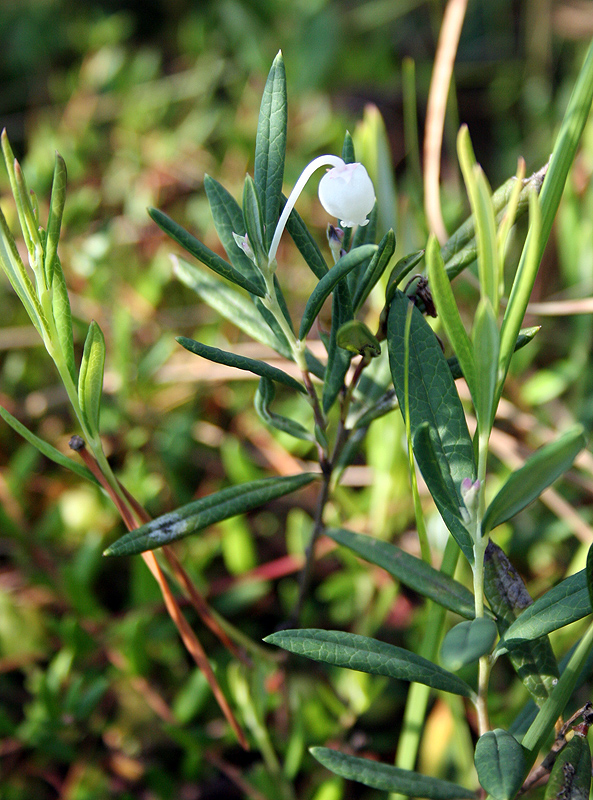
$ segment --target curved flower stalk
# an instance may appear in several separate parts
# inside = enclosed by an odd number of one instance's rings
[[[332,167],[321,179],[318,192],[320,201],[325,210],[333,216],[340,218],[340,224],[344,227],[363,226],[368,224],[367,218],[375,202],[375,191],[371,180],[365,167],[360,163],[347,164],[339,157],[328,154],[315,158],[302,172],[289,197],[277,224],[268,255],[268,267],[273,268],[280,239],[290,214],[305,185],[313,173],[322,166]]]

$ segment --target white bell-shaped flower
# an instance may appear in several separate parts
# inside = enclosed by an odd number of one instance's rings
[[[375,197],[373,184],[364,166],[358,163],[348,165],[339,157],[330,154],[317,157],[304,169],[288,198],[276,227],[269,250],[268,261],[270,269],[275,269],[275,259],[280,239],[291,211],[310,176],[321,166],[331,166],[332,168],[322,179],[319,186],[319,198],[326,211],[339,219],[343,227],[363,226],[368,224],[367,216],[373,208]]]
[[[320,180],[318,192],[320,201],[326,211],[333,216],[338,218],[342,227],[364,226],[368,224],[367,216],[371,211],[375,202],[375,194],[373,184],[364,166],[360,163],[347,164],[343,163],[332,168]]]

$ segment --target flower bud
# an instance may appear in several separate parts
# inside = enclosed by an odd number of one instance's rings
[[[368,224],[367,216],[371,211],[375,202],[375,194],[373,184],[364,166],[360,163],[344,164],[331,168],[320,180],[318,193],[321,204],[328,213],[340,220],[340,225],[344,227],[363,226]]]

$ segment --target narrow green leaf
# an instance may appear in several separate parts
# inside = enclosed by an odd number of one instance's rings
[[[516,620],[533,602],[520,575],[499,546],[489,540],[484,557],[484,591],[491,608],[495,612],[499,635],[503,637]],[[544,703],[559,677],[559,670],[548,636],[543,636],[530,641],[526,641],[515,647],[509,654],[510,662],[525,686],[539,706]]]
[[[316,437],[299,423],[295,421],[275,413],[271,411],[270,406],[275,397],[275,389],[274,382],[270,379],[266,377],[261,377],[254,400],[254,404],[256,411],[264,423],[296,438],[307,441],[314,442]]]
[[[461,506],[456,504],[457,498],[450,480],[447,480],[448,474],[442,470],[442,464],[437,455],[433,434],[427,421],[419,426],[414,437],[413,446],[414,456],[432,497],[446,526],[453,535],[463,553],[471,564],[474,560],[474,550],[473,543],[461,516]]]
[[[211,361],[250,372],[261,377],[265,377],[285,385],[302,393],[306,393],[305,387],[291,376],[279,369],[261,361],[242,356],[207,345],[186,337],[177,337],[176,340],[186,349],[193,353]]]
[[[66,284],[60,260],[56,255],[53,261],[52,270],[52,309],[59,343],[62,354],[73,382],[76,383],[76,368],[70,303]]]
[[[173,261],[175,274],[186,285],[194,291],[209,305],[224,317],[232,322],[251,337],[274,350],[287,359],[294,360],[286,338],[278,326],[272,328],[267,316],[263,314],[263,308],[259,297],[250,299],[227,284],[216,278],[201,268],[191,264],[181,257],[174,256]],[[324,374],[324,367],[307,349],[305,354],[309,370],[317,377],[323,380]]]
[[[81,410],[86,423],[91,433],[98,434],[99,428],[100,406],[102,397],[104,368],[106,349],[104,336],[99,326],[95,321],[91,321],[85,342],[79,375],[78,388],[78,394]]]
[[[557,721],[563,713],[578,681],[583,667],[593,648],[593,624],[591,624],[581,639],[552,692],[539,711],[535,719],[522,740],[522,745],[526,752],[527,768],[531,767],[537,756],[539,751],[552,732]]]
[[[320,763],[332,772],[346,779],[356,781],[378,790],[395,792],[405,797],[419,797],[431,800],[459,800],[463,798],[475,798],[475,792],[450,782],[378,762],[374,760],[351,756],[326,747],[311,747],[310,752]]]
[[[571,167],[586,123],[590,113],[593,97],[593,41],[588,48],[585,59],[573,88],[552,153],[541,191],[540,199],[541,215],[541,231],[539,235],[539,250],[534,259],[538,264],[547,242],[569,172]],[[523,262],[530,245],[526,242],[521,258]],[[518,271],[522,270],[520,265]]]
[[[471,687],[459,677],[443,669],[430,661],[407,650],[364,636],[338,631],[315,629],[281,630],[266,637],[264,641],[313,660],[344,668],[406,681],[422,683],[436,689],[468,697],[474,696]]]
[[[483,518],[482,529],[484,535],[497,526],[512,518],[540,495],[546,488],[571,467],[576,456],[587,443],[581,426],[575,426],[555,441],[542,447],[531,456],[522,467],[511,474],[489,506]]]
[[[520,789],[526,773],[526,764],[523,749],[513,735],[502,729],[497,728],[482,735],[477,742],[474,759],[479,782],[485,791],[495,800],[512,800]]]
[[[306,337],[323,305],[338,283],[353,269],[376,252],[377,245],[365,245],[351,251],[338,260],[336,264],[318,283],[306,304],[301,321],[298,338],[302,340]]]
[[[243,237],[246,232],[245,224],[241,207],[228,191],[218,182],[208,175],[204,176],[204,186],[211,210],[216,230],[231,263],[234,267],[250,281],[265,291],[265,285],[261,274],[253,262],[237,244],[233,236],[233,233]]]
[[[21,301],[39,335],[43,338],[49,334],[46,321],[34,287],[21,259],[13,236],[7,224],[5,217],[0,208],[0,263],[15,292]]]
[[[441,664],[445,669],[455,672],[467,665],[478,661],[482,656],[487,654],[491,651],[497,636],[497,628],[495,623],[491,618],[480,617],[472,620],[459,623],[449,630],[445,636],[441,648],[439,658]]]
[[[345,377],[348,371],[353,354],[337,345],[337,335],[342,326],[353,320],[353,315],[350,292],[346,281],[341,281],[335,287],[332,300],[332,315],[330,335],[329,339],[327,363],[324,380],[322,398],[323,411],[327,413],[333,405],[344,384]]]
[[[411,431],[417,462],[445,523],[454,535],[467,558],[473,560],[473,548],[462,518],[461,510],[464,506],[460,491],[461,484],[464,478],[475,480],[476,471],[473,448],[464,413],[449,367],[434,333],[418,309],[413,307],[409,343],[409,404]],[[405,371],[405,323],[409,300],[404,294],[398,291],[393,298],[388,316],[387,343],[391,372],[401,409],[404,405],[406,380]]]
[[[589,800],[591,784],[591,751],[586,736],[577,731],[570,741],[564,746],[556,758],[546,787],[545,800]]]
[[[525,313],[533,288],[539,267],[541,256],[541,215],[540,208],[537,198],[534,193],[531,200],[530,209],[530,226],[519,265],[516,272],[507,306],[503,318],[501,329],[501,338],[499,362],[499,396],[502,391],[502,385],[508,371],[517,335],[524,318]]]
[[[385,415],[399,408],[399,402],[394,390],[388,390],[359,417],[354,421],[353,429],[360,429],[367,428],[373,420]]]
[[[293,208],[287,220],[286,228],[305,261],[315,276],[319,279],[323,278],[328,271],[328,267],[319,247],[298,212]],[[287,200],[286,196],[282,193],[280,203],[280,213],[282,212]]]
[[[287,118],[287,102],[285,69],[281,51],[275,58],[268,76],[261,104],[256,139],[254,178],[260,201],[265,228],[266,250],[269,250],[279,215],[279,205],[283,179],[286,142]]]
[[[394,232],[391,228],[385,235],[379,244],[377,250],[370,260],[369,264],[361,278],[353,295],[353,308],[355,315],[368,297],[374,287],[383,274],[388,265],[395,250],[396,241]]]
[[[368,217],[368,224],[364,226],[358,226],[355,230],[349,250],[353,250],[366,244],[376,244],[377,214],[377,206],[376,202]],[[368,258],[348,274],[347,279],[348,286],[352,297],[354,297],[358,287],[361,283],[371,263],[371,258]]]
[[[36,262],[36,246],[42,252],[41,243],[39,237],[38,227],[35,221],[34,214],[22,171],[10,145],[6,129],[2,129],[1,144],[5,163],[14,200],[16,205],[19,222],[27,250],[32,261]]]
[[[499,349],[500,342],[498,325],[494,310],[488,297],[483,296],[478,305],[472,333],[475,366],[476,394],[473,398],[479,425],[480,435],[489,436],[493,425],[497,399],[496,393],[497,387]]]
[[[56,152],[54,171],[47,228],[47,236],[45,246],[44,271],[47,286],[52,288],[54,265],[56,261],[62,218],[66,195],[66,188],[67,174],[66,165],[63,158]]]
[[[356,159],[353,140],[352,136],[349,131],[346,131],[342,148],[341,156],[343,161],[347,164],[355,163]]]
[[[460,486],[465,477],[475,480],[476,469],[471,438],[468,430],[464,412],[447,363],[435,334],[419,311],[414,307],[410,335],[410,412],[413,437],[420,426],[428,421],[443,474],[453,490],[452,496],[457,496],[461,504]],[[402,407],[404,384],[404,331],[406,311],[410,300],[402,293],[398,291],[391,305],[388,326],[388,344],[391,370],[395,388]]]
[[[293,476],[268,478],[257,480],[226,488],[181,507],[158,518],[125,535],[112,544],[103,554],[108,556],[132,555],[148,550],[153,550],[197,532],[215,523],[252,510],[281,497],[296,491],[316,479],[317,474],[303,473]]]
[[[523,329],[520,332],[515,345],[515,351],[518,351],[532,341],[541,328],[541,325],[529,328]],[[453,377],[456,380],[464,376],[462,370],[456,355],[447,359],[447,362]]]
[[[21,436],[38,450],[46,457],[61,466],[72,471],[79,476],[92,482],[97,483],[96,479],[90,471],[84,465],[79,463],[73,459],[66,456],[51,445],[46,442],[35,435],[18,420],[4,408],[0,405],[0,416]]]
[[[152,219],[162,230],[196,258],[218,274],[253,294],[262,297],[266,294],[264,288],[250,280],[219,256],[204,245],[200,241],[165,214],[157,209],[149,208],[148,212]]]
[[[422,560],[409,554],[392,544],[367,535],[359,534],[340,528],[328,528],[324,533],[340,544],[345,546],[367,561],[381,567],[399,581],[423,596],[469,620],[474,617],[474,599],[472,593],[464,586],[453,578],[434,568]]]
[[[496,227],[494,210],[488,185],[481,169],[476,163],[467,126],[463,125],[460,129],[457,140],[458,157],[470,201],[475,222],[476,234],[478,267],[481,293],[489,299],[494,309],[498,307],[498,291],[499,287],[498,270],[499,261],[497,253]]]
[[[265,236],[264,231],[264,224],[260,205],[254,182],[248,174],[245,179],[243,197],[243,217],[245,226],[251,247],[255,255],[258,264],[267,266],[267,251],[264,240]]]
[[[459,272],[451,276],[450,269],[454,260],[469,246],[475,250],[475,219],[472,215],[455,231],[441,249],[441,255],[445,263],[451,281]],[[533,191],[539,194],[548,167],[547,163],[545,166],[527,178],[521,181],[517,210],[514,216],[516,218],[527,210],[529,203],[529,197]],[[500,224],[507,213],[509,204],[512,200],[518,176],[512,176],[493,193],[492,200],[496,215],[496,221]]]
[[[593,543],[589,548],[587,556],[586,567],[585,571],[590,603],[593,607]]]
[[[587,586],[586,569],[567,578],[548,591],[522,612],[509,628],[496,647],[495,654],[501,654],[512,650],[526,641],[531,641],[578,620],[592,613],[593,609]]]
[[[285,358],[292,359],[290,348],[283,333],[280,339],[267,323],[253,301],[242,293],[212,275],[201,268],[191,264],[181,257],[173,257],[175,274],[183,283],[194,291],[211,307],[234,324],[252,338],[276,351]]]
[[[454,351],[462,372],[467,382],[471,395],[475,399],[477,395],[476,366],[471,342],[462,322],[449,280],[446,274],[436,238],[431,235],[426,250],[426,260],[430,285],[438,313]]]
[[[386,288],[386,307],[390,305],[396,293],[398,285],[404,278],[418,266],[425,256],[425,250],[419,250],[401,258],[394,266],[389,276]]]

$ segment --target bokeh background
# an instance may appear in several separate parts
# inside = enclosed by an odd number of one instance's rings
[[[237,197],[252,165],[258,110],[266,74],[278,49],[284,51],[289,91],[289,130],[285,179],[288,190],[308,161],[322,152],[339,152],[347,128],[361,145],[378,108],[384,120],[395,189],[393,213],[400,255],[425,245],[415,128],[421,143],[429,82],[444,3],[432,0],[147,0],[143,1],[5,0],[0,5],[0,120],[45,213],[56,149],[68,163],[69,186],[61,251],[80,349],[90,319],[97,319],[107,337],[108,356],[102,421],[108,453],[126,487],[156,515],[224,485],[291,469],[308,451],[263,429],[251,407],[255,386],[180,356],[174,337],[181,334],[226,347],[249,347],[243,336],[173,278],[169,254],[175,248],[147,217],[146,206],[160,207],[220,251],[202,184],[209,172]],[[103,560],[101,552],[124,528],[106,497],[46,460],[2,423],[0,430],[0,800],[100,800],[107,797],[193,800],[279,797],[322,800],[381,796],[328,775],[306,752],[309,745],[329,743],[392,760],[406,687],[355,673],[339,674],[292,661],[290,678],[269,655],[244,673],[189,613],[254,745],[247,755],[235,744],[203,679],[184,651],[150,576],[139,559]],[[444,216],[451,232],[468,210],[454,155],[458,124],[467,122],[478,158],[494,188],[515,172],[518,156],[525,157],[528,174],[545,163],[593,28],[593,3],[588,0],[469,0],[446,122],[442,171]],[[289,502],[215,527],[179,546],[178,553],[195,581],[218,609],[257,642],[288,615],[295,597],[297,566],[310,526],[315,493],[303,492],[296,507]],[[498,425],[493,471],[504,474],[510,452],[520,458],[575,418],[590,427],[593,416],[591,356],[592,326],[589,314],[530,317],[543,331],[516,359]],[[347,628],[414,648],[422,631],[422,604],[380,573],[337,550],[320,560],[305,614],[308,626]],[[529,509],[498,534],[536,594],[582,564],[590,538],[591,467],[586,454],[580,471],[557,487],[557,501]],[[0,403],[64,453],[75,429],[55,373],[7,282],[0,280]],[[415,546],[401,425],[392,414],[373,428],[351,479],[338,493],[328,513],[358,529]],[[593,128],[588,125],[536,288],[537,301],[590,298],[593,291]],[[461,709],[438,698],[431,707],[420,762],[427,773],[471,781],[471,743],[454,734]],[[312,287],[297,254],[285,244],[280,279],[288,299],[298,310]],[[503,666],[494,676],[493,716],[504,722],[526,699]],[[326,220],[311,187],[298,206],[322,243]],[[3,169],[0,184],[2,209],[15,231],[16,216]],[[458,292],[471,310],[476,286],[462,280]],[[562,653],[576,634],[562,630],[554,641]],[[379,296],[370,305],[371,319],[381,309]]]

